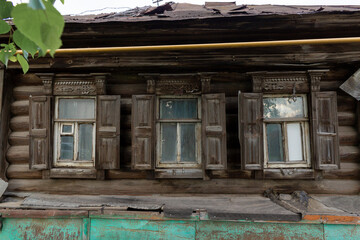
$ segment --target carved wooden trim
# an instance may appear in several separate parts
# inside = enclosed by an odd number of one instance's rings
[[[215,73],[199,73],[195,74],[138,74],[147,84],[147,93],[151,94],[164,95],[180,95],[199,94],[206,93],[210,92],[210,85],[211,77]]]
[[[52,95],[52,87],[53,81],[55,74],[53,73],[37,73],[39,74],[35,74],[42,80],[44,87],[44,95]]]
[[[260,92],[267,93],[293,93],[294,91],[297,93],[307,93],[311,91],[320,91],[320,81],[323,76],[328,70],[310,70],[308,71],[284,72],[259,72],[249,73],[252,77],[252,88],[253,92],[260,93]]]
[[[102,73],[80,74],[57,74],[40,73],[35,74],[42,79],[44,87],[44,91],[45,95],[73,96],[78,96],[85,95],[87,96],[102,95],[106,94],[106,77],[110,74]]]
[[[311,90],[312,92],[316,92],[320,91],[320,82],[323,77],[329,70],[310,70],[309,69],[308,74],[310,78],[311,84]]]

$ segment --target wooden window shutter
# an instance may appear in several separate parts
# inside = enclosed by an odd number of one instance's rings
[[[225,94],[203,94],[202,97],[202,139],[204,168],[208,170],[227,169],[227,156],[226,133],[226,124],[225,101]]]
[[[132,168],[140,170],[149,170],[154,169],[154,146],[155,148],[154,139],[154,117],[155,95],[133,95],[132,100]]]
[[[29,163],[30,169],[34,169],[39,170],[49,169],[51,153],[51,143],[50,139],[51,125],[51,96],[29,96],[29,130],[30,140],[29,149],[30,159]]]
[[[120,169],[120,112],[121,104],[120,99],[122,98],[118,95],[99,95],[97,98],[97,130],[96,159],[95,163],[96,169]]]
[[[311,96],[312,96],[312,123],[314,148],[315,166],[316,169],[336,169],[340,167],[339,150],[338,124],[337,111],[337,92],[313,92]]]
[[[247,170],[263,170],[263,163],[264,159],[263,154],[264,151],[263,146],[263,102],[262,93],[239,93],[238,115],[239,119],[239,136],[241,151],[241,163],[242,169]]]

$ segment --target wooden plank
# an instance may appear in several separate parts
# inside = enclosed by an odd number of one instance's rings
[[[326,179],[360,179],[360,163],[341,163],[340,165],[340,169],[330,170],[324,171],[323,174],[323,178]]]
[[[52,168],[54,169],[50,169],[50,178],[58,178],[85,179],[96,179],[97,175],[97,170],[95,169],[91,169],[65,168]]]
[[[348,146],[346,145],[353,146],[357,146],[359,141],[358,133],[354,127],[344,126],[339,126],[339,142],[341,146]]]
[[[264,169],[263,174],[263,178],[266,179],[314,179],[315,177],[315,173],[313,169]]]
[[[262,194],[266,189],[271,188],[279,192],[292,192],[296,189],[301,189],[310,194],[358,194],[360,181],[358,180],[344,180],[340,179],[334,180],[320,180],[316,181],[302,180],[260,180],[238,179],[213,179],[210,181],[192,179],[176,180],[130,180],[126,179],[102,181],[90,180],[70,180],[60,179],[56,181],[45,179],[10,179],[9,184],[8,191],[40,192],[54,194],[88,194],[92,195],[105,194],[110,194],[118,195],[123,194],[127,195],[138,194],[228,194]]]
[[[355,112],[338,112],[338,118],[339,126],[354,126],[356,122],[356,117]]]
[[[1,213],[3,218],[41,218],[39,219],[48,218],[69,217],[80,217],[78,218],[88,217],[88,211],[78,210],[35,210],[15,209],[0,209],[0,213]]]
[[[27,164],[15,164],[17,165],[12,164],[11,163],[7,170],[7,177],[10,179],[41,179],[42,177],[42,171],[37,170],[33,170],[29,169],[29,165]]]
[[[358,146],[340,146],[339,149],[341,162],[360,162],[360,150]]]

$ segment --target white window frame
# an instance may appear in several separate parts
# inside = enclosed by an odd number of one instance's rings
[[[96,130],[96,96],[56,96],[55,99],[55,106],[54,129],[54,147],[53,145],[54,152],[53,159],[54,167],[84,167],[86,168],[95,166]],[[59,99],[94,99],[94,119],[58,119],[59,113]],[[83,123],[92,124],[93,126],[92,159],[88,161],[84,160],[78,161],[77,157],[78,153],[78,126]],[[60,152],[61,144],[60,137],[66,135],[70,135],[74,136],[74,159],[69,161],[70,160],[60,160]],[[72,125],[72,133],[62,133],[62,125]]]
[[[156,168],[201,168],[201,97],[199,96],[188,95],[180,96],[167,95],[163,95],[156,98]],[[180,139],[179,126],[180,123],[195,123],[195,132],[196,144],[195,148],[196,158],[196,163],[181,163],[178,158],[177,163],[161,163],[162,144],[161,143],[161,123],[177,123],[177,134],[178,140]],[[160,99],[197,99],[197,109],[198,119],[173,119],[175,120],[167,119],[160,119]],[[181,151],[180,150],[180,141],[178,141],[177,148],[177,152]]]
[[[302,97],[303,101],[304,113],[304,117],[300,118],[281,118],[263,119],[263,130],[264,152],[264,168],[310,168],[311,166],[310,136],[309,117],[307,98],[307,94],[297,94],[293,95],[285,94],[264,94],[263,99],[267,98],[296,97]],[[282,138],[283,150],[284,158],[285,162],[269,162],[267,141],[266,123],[280,123],[282,128],[283,140]],[[299,161],[289,161],[289,155],[288,150],[286,125],[291,123],[300,123],[301,129],[302,150],[303,160]]]

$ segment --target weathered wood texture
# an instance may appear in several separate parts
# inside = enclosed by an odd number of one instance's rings
[[[303,189],[315,193],[343,193],[350,194],[355,193],[358,188],[360,155],[358,134],[356,124],[357,120],[356,113],[356,102],[349,96],[338,90],[337,94],[341,169],[337,170],[325,170],[321,176],[325,179],[333,179],[333,181],[325,181],[307,180],[316,178],[315,173],[307,171],[298,171],[292,175],[299,179],[308,179],[299,182],[286,173],[274,172],[269,171],[263,176],[264,180],[249,180],[255,178],[255,172],[250,170],[240,170],[240,146],[238,136],[238,91],[251,92],[251,82],[246,74],[230,72],[215,76],[211,84],[212,91],[225,93],[226,101],[227,170],[213,170],[208,172],[213,184],[220,183],[211,191],[211,185],[205,181],[160,180],[156,181],[147,180],[153,176],[148,171],[131,170],[131,159],[132,155],[131,140],[132,95],[146,94],[146,83],[131,72],[125,73],[114,72],[109,80],[109,84],[106,92],[111,95],[122,95],[121,102],[120,133],[120,170],[105,170],[105,178],[113,181],[88,181],[81,179],[65,181],[57,179],[53,180],[39,180],[42,176],[40,171],[29,170],[28,166],[29,158],[29,95],[43,95],[43,88],[38,78],[33,76],[26,79],[18,74],[14,81],[15,86],[13,90],[14,100],[10,106],[12,116],[9,123],[11,132],[9,136],[9,149],[6,153],[6,159],[11,164],[7,172],[7,177],[11,179],[10,186],[11,190],[40,191],[67,194],[78,193],[82,192],[87,194],[91,191],[104,194],[122,194],[126,192],[135,194],[146,193],[189,193],[209,191],[215,193],[259,193],[269,186],[277,186],[280,190]],[[335,70],[328,73],[325,81],[321,83],[321,90],[336,90],[342,81],[350,74],[351,70]],[[71,187],[71,191],[67,192],[70,183],[80,187]],[[285,181],[271,181],[270,179],[288,179]],[[346,185],[345,189],[341,188],[342,183]]]

